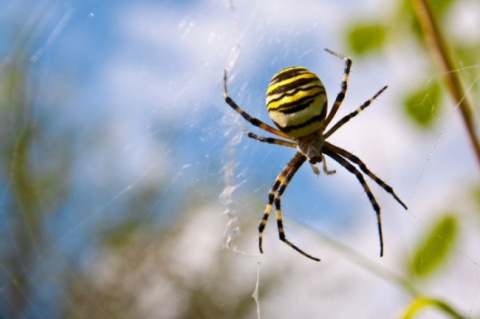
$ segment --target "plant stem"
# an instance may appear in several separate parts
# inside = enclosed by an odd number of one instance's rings
[[[479,167],[480,167],[480,144],[475,131],[474,118],[471,105],[462,86],[458,73],[454,72],[455,66],[448,53],[447,47],[433,15],[426,0],[412,0],[415,13],[423,31],[427,44],[443,75],[443,80],[455,102],[459,107],[464,124],[466,128],[469,139],[475,153]]]
[[[400,318],[405,319],[410,319],[414,318],[418,311],[429,306],[434,307],[446,314],[448,314],[451,318],[458,319],[463,319],[467,318],[460,314],[454,309],[449,305],[439,299],[424,296],[420,296],[413,300],[405,312]]]

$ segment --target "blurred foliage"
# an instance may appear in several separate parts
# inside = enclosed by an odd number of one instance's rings
[[[444,214],[428,228],[418,241],[412,257],[405,270],[406,278],[404,288],[413,294],[413,301],[406,307],[402,318],[409,319],[414,317],[421,309],[432,307],[445,314],[450,318],[464,318],[445,300],[425,296],[422,287],[411,287],[409,283],[414,282],[416,278],[426,278],[443,269],[455,247],[460,221],[457,216],[462,212],[455,211]],[[352,52],[361,57],[374,53],[378,54],[387,48],[401,51],[405,47],[417,47],[419,52],[429,53],[431,48],[427,48],[426,41],[427,36],[422,29],[413,6],[415,0],[399,0],[397,6],[388,14],[370,19],[361,18],[350,23],[345,31],[345,41]],[[409,121],[424,132],[428,132],[433,129],[445,103],[453,100],[454,104],[458,109],[459,102],[449,96],[452,92],[448,90],[443,78],[442,70],[435,70],[434,59],[428,55],[424,57],[424,67],[427,71],[438,75],[424,82],[423,86],[413,86],[405,91],[402,101],[403,111]],[[471,85],[467,91],[471,98],[476,99],[480,97],[479,90],[480,86],[475,79],[478,78],[478,68],[462,68],[471,65],[478,65],[478,52],[480,52],[480,38],[468,39],[464,37],[453,37],[449,26],[452,22],[451,15],[463,1],[445,0],[426,0],[434,14],[434,18],[445,36],[449,48],[436,48],[451,54],[460,71],[449,75],[465,80],[466,85]],[[479,185],[473,187],[471,201],[479,203]]]
[[[429,86],[423,87],[408,93],[403,102],[404,108],[406,112],[413,121],[416,124],[420,127],[427,128],[431,126],[433,121],[437,118],[441,104],[441,85],[437,81],[433,81]]]
[[[412,0],[402,0],[398,2],[400,3],[399,7],[394,14],[396,20],[409,21],[411,22],[410,27],[411,34],[415,36],[419,43],[422,43],[424,39],[424,35],[422,33],[421,28],[417,19],[411,19],[415,16],[412,4]],[[432,8],[435,12],[436,18],[441,20],[445,19],[455,1],[453,0],[428,0],[427,2]]]
[[[110,229],[103,231],[104,242],[103,244],[114,248],[117,247],[123,247],[129,245],[130,242],[135,234],[139,232],[145,232],[147,227],[144,222],[134,219],[127,219],[116,225],[111,226]]]
[[[413,18],[414,14],[412,4],[412,0],[400,0],[392,12],[382,17],[375,17],[373,24],[371,19],[361,19],[351,22],[347,27],[345,41],[349,47],[349,50],[360,56],[368,54],[385,48],[400,39],[411,39],[412,34],[421,46],[424,39],[417,19]],[[441,20],[446,19],[455,0],[428,0],[436,14],[436,18]],[[405,34],[402,34],[398,28],[399,25],[404,25],[407,21],[408,28],[404,30]]]
[[[424,308],[431,307],[435,308],[445,314],[448,314],[450,318],[459,319],[466,318],[441,300],[439,299],[435,299],[421,296],[414,299],[406,309],[402,316],[399,318],[404,319],[412,319],[422,310],[424,310]]]
[[[32,116],[35,107],[32,94],[35,83],[27,58],[30,45],[27,40],[20,47],[12,45],[8,57],[2,61],[0,76],[0,177],[3,181],[1,201],[1,222],[8,227],[2,241],[0,252],[0,264],[2,265],[0,275],[1,289],[0,318],[22,318],[28,311],[38,292],[37,285],[41,286],[42,282],[35,282],[36,275],[35,270],[44,265],[41,256],[49,256],[49,239],[45,224],[46,219],[58,211],[59,206],[64,202],[69,189],[62,181],[70,169],[71,158],[67,146],[57,153],[50,147],[50,161],[33,161],[34,150],[47,135],[46,130],[48,124]]]
[[[444,264],[455,245],[458,228],[457,221],[454,213],[449,213],[444,215],[435,223],[433,223],[431,230],[426,234],[424,234],[424,238],[418,242],[418,246],[413,256],[410,266],[410,273],[417,276],[424,277],[428,276]]]
[[[66,305],[62,318],[74,319],[97,318],[101,312],[101,318],[249,318],[255,313],[255,303],[251,296],[254,285],[256,266],[249,258],[224,250],[216,239],[220,235],[224,226],[216,213],[212,215],[211,210],[216,212],[220,207],[199,205],[188,209],[174,226],[167,229],[160,235],[155,232],[145,232],[137,227],[132,228],[129,221],[118,228],[125,230],[129,240],[128,245],[104,245],[101,253],[84,273],[72,279],[68,292],[71,302]],[[283,274],[288,264],[271,270],[264,280],[261,291],[262,296],[266,297],[271,293],[275,293],[274,286],[268,285]],[[243,241],[254,235],[255,225],[249,224],[241,227],[249,230],[248,236],[242,236]],[[191,225],[211,225],[207,233],[204,228]],[[242,269],[240,276],[237,269]]]
[[[473,187],[472,185],[471,194],[469,194],[473,197],[475,205],[476,205],[476,210],[480,215],[480,185],[474,185]]]
[[[353,21],[347,26],[345,33],[345,39],[350,51],[359,56],[365,56],[369,54],[380,52],[390,46],[402,50],[413,38],[418,46],[424,46],[424,36],[413,11],[412,0],[401,0],[396,8],[391,13],[381,17],[376,17],[372,23],[372,19],[361,19]],[[440,93],[445,89],[438,79],[434,79],[430,83],[426,82],[424,87],[415,87],[405,93],[403,111],[408,118],[422,130],[433,125],[435,117],[441,110],[445,95]],[[477,63],[480,49],[480,38],[476,41],[467,41],[452,37],[448,39],[457,61],[461,61],[461,65],[471,65]],[[443,26],[444,22],[448,21],[449,14],[456,2],[452,0],[443,0],[439,1],[429,0],[428,2],[434,11],[439,24]],[[473,78],[477,76],[478,70],[462,70],[462,76]],[[427,68],[432,69],[436,66],[426,64]],[[406,24],[408,28],[397,28]],[[477,90],[480,84],[475,84]],[[448,33],[448,28],[445,28]]]
[[[0,79],[2,95],[0,99],[0,144],[1,152],[0,167],[4,181],[11,180],[11,188],[2,190],[2,197],[10,200],[3,203],[3,222],[11,225],[9,232],[10,242],[15,243],[16,251],[12,248],[0,250],[0,263],[4,265],[0,277],[0,282],[9,282],[2,286],[2,297],[12,309],[8,310],[0,308],[0,317],[6,313],[12,318],[22,313],[19,311],[26,307],[33,293],[28,276],[22,269],[31,267],[34,251],[40,249],[43,237],[39,224],[41,217],[37,209],[38,199],[30,180],[32,171],[30,166],[29,151],[32,140],[30,130],[25,121],[24,114],[28,111],[30,99],[24,82],[28,76],[24,52],[18,52],[16,58],[2,66],[4,72],[0,72]]]
[[[372,23],[368,21],[359,21],[354,24],[349,26],[349,30],[347,36],[347,42],[350,46],[350,50],[359,55],[367,54],[368,52],[377,50],[381,49],[385,45],[386,35],[387,31],[385,26],[378,23]]]
[[[252,318],[254,303],[250,297],[254,281],[245,285],[245,278],[255,278],[255,270],[238,267],[238,260],[233,263],[229,254],[216,247],[205,269],[198,270],[197,265],[181,247],[201,244],[199,232],[195,240],[185,242],[185,234],[193,230],[203,231],[198,225],[209,225],[220,219],[216,216],[202,223],[198,218],[208,218],[198,213],[200,203],[183,203],[182,210],[172,212],[185,218],[173,228],[160,228],[152,222],[152,212],[161,210],[159,196],[164,185],[142,187],[139,180],[134,189],[122,194],[119,207],[111,212],[117,219],[98,231],[103,235],[101,251],[87,259],[82,268],[77,263],[62,269],[59,261],[50,253],[48,219],[55,220],[67,201],[71,185],[66,183],[75,158],[69,146],[68,134],[54,140],[46,132],[49,123],[40,121],[35,112],[31,94],[39,84],[39,79],[32,75],[28,67],[29,43],[22,43],[22,50],[10,52],[11,61],[4,60],[0,74],[0,168],[5,182],[2,197],[5,201],[2,222],[9,225],[7,244],[3,243],[0,258],[1,299],[0,318],[26,318],[29,308],[36,305],[37,290],[48,282],[61,292],[57,302],[47,308],[62,312],[62,318],[131,318],[158,317],[178,310],[178,318]],[[346,28],[345,39],[352,52],[360,56],[381,52],[389,47],[401,50],[406,41],[412,41],[419,46],[423,46],[423,36],[413,14],[410,0],[400,0],[393,13],[372,20],[363,18],[353,22]],[[443,270],[457,240],[461,222],[456,211],[444,214],[421,234],[403,274],[409,284],[417,278],[427,278]],[[439,80],[435,78],[424,86],[409,89],[400,103],[407,119],[425,132],[432,129],[447,97]],[[412,295],[413,301],[405,307],[403,318],[412,318],[423,308],[434,307],[454,318],[463,318],[444,300],[428,297],[420,279],[419,287],[405,290]],[[470,42],[448,37],[456,60],[468,66],[478,63],[480,38]],[[261,298],[277,293],[279,278],[283,277],[288,265],[277,265],[262,277]],[[455,0],[430,1],[438,19],[445,24]],[[40,161],[33,164],[32,155],[34,148],[49,149],[51,144],[59,146],[46,154],[46,160],[53,168]],[[480,187],[476,184],[470,192],[478,213],[480,205]],[[147,299],[159,287],[166,290],[163,300],[151,300]],[[462,70],[462,75],[472,79],[478,78],[478,69]],[[146,306],[140,302],[150,302],[157,313],[142,313]],[[426,67],[435,75],[434,67],[426,57]],[[41,273],[42,261],[48,263],[48,271]],[[105,208],[102,212],[109,223],[109,211]],[[241,228],[254,230],[257,225],[249,225]],[[252,233],[241,238],[255,238],[256,234]],[[185,267],[190,267],[191,272],[185,273]],[[187,186],[184,194],[191,194]],[[83,211],[79,205],[76,210]],[[407,28],[399,30],[405,24]]]

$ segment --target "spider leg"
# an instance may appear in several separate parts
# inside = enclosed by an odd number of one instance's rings
[[[362,111],[366,108],[382,93],[386,90],[388,86],[385,86],[377,92],[373,97],[366,101],[358,108],[354,111],[349,114],[348,114],[341,119],[331,128],[324,134],[324,138],[326,139],[337,130],[351,119],[356,116]]]
[[[263,233],[267,223],[274,202],[275,194],[277,191],[281,183],[279,177],[284,173],[285,169],[284,169],[277,178],[272,186],[269,191],[268,200],[262,219],[258,227],[259,235],[259,251],[263,254],[262,242],[263,240]]]
[[[362,174],[349,162],[341,156],[333,151],[333,150],[327,147],[322,151],[327,155],[336,161],[345,168],[351,173],[355,175],[365,191],[374,210],[376,214],[378,231],[380,244],[380,257],[384,256],[383,255],[383,236],[381,220],[381,210],[374,196],[364,178]]]
[[[381,187],[387,192],[403,207],[408,210],[407,206],[403,203],[401,199],[397,196],[392,187],[387,184],[367,168],[366,164],[359,158],[353,154],[341,148],[327,142],[326,141],[324,147],[329,148],[334,152],[339,154],[354,163],[358,165],[362,171],[366,174],[372,179]]]
[[[259,136],[245,129],[246,130],[244,130],[248,137],[257,140],[261,142],[265,142],[266,143],[280,145],[288,147],[296,148],[296,143],[289,141],[287,141],[280,139],[269,137],[265,137]]]
[[[324,126],[325,128],[330,123],[340,107],[345,97],[348,85],[348,81],[351,67],[352,63],[351,59],[329,49],[324,49],[329,53],[342,59],[345,61],[344,72],[341,85],[341,89],[336,98],[331,110],[328,115],[325,121]]]
[[[262,253],[262,239],[265,226],[273,204],[275,205],[276,212],[277,226],[279,235],[279,239],[304,256],[316,261],[320,261],[321,260],[306,253],[287,239],[284,231],[281,207],[281,197],[290,181],[301,166],[307,159],[303,154],[297,152],[293,159],[289,162],[278,176],[269,193],[269,200],[263,217],[259,227],[259,248]]]
[[[336,173],[336,171],[334,170],[329,170],[327,166],[326,160],[323,154],[321,155],[322,159],[322,165],[323,171],[324,171],[326,175],[332,175]]]
[[[275,135],[280,136],[286,138],[290,138],[286,134],[261,121],[258,119],[252,117],[239,106],[233,100],[228,94],[227,87],[227,72],[228,71],[224,70],[224,75],[223,82],[224,90],[223,94],[224,96],[225,102],[237,112],[246,120],[253,125],[258,127]]]

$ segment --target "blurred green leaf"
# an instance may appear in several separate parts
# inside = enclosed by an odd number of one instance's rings
[[[427,87],[423,87],[409,94],[404,100],[403,105],[406,113],[418,126],[425,128],[429,127],[432,123],[439,111],[441,96],[440,84],[438,82],[434,82]]]
[[[145,226],[141,221],[129,219],[122,222],[121,224],[117,225],[104,233],[104,240],[107,246],[114,247],[124,247],[128,245],[135,234],[139,232],[140,229],[145,228]]]
[[[450,252],[455,240],[458,228],[457,222],[453,214],[446,214],[436,223],[430,231],[419,244],[410,265],[410,272],[415,275],[424,277],[431,274],[435,270],[443,263]]]
[[[349,44],[351,51],[355,52],[356,54],[361,55],[380,48],[384,45],[386,36],[386,27],[378,23],[364,22],[358,22],[349,26],[347,33],[347,43]]]

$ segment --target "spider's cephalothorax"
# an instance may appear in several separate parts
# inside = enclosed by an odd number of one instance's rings
[[[330,174],[335,172],[327,169],[324,155],[328,156],[345,168],[356,177],[365,191],[377,216],[377,225],[380,243],[380,256],[383,256],[383,240],[380,207],[365,180],[363,173],[368,176],[387,192],[393,196],[396,201],[406,209],[406,205],[401,201],[392,188],[370,171],[360,158],[349,152],[328,142],[327,138],[342,126],[371,104],[387,87],[382,88],[371,98],[362,104],[359,108],[343,117],[330,128],[326,130],[342,103],[347,90],[348,79],[352,62],[349,58],[330,50],[326,51],[344,60],[345,64],[341,88],[328,115],[327,112],[327,97],[324,86],[318,77],[312,72],[305,68],[296,66],[284,69],[273,76],[267,90],[267,110],[277,129],[251,116],[238,106],[228,94],[227,89],[227,75],[225,70],[224,79],[224,96],[226,103],[241,115],[245,120],[258,127],[281,138],[263,137],[247,131],[249,137],[263,142],[296,148],[296,154],[278,175],[269,192],[267,205],[259,227],[259,251],[263,252],[262,244],[263,234],[271,210],[275,205],[278,233],[281,240],[301,254],[316,261],[321,260],[306,253],[287,239],[284,231],[281,208],[281,196],[298,169],[308,160],[312,166],[316,174],[320,174],[320,170],[313,165],[322,161],[324,173]]]

